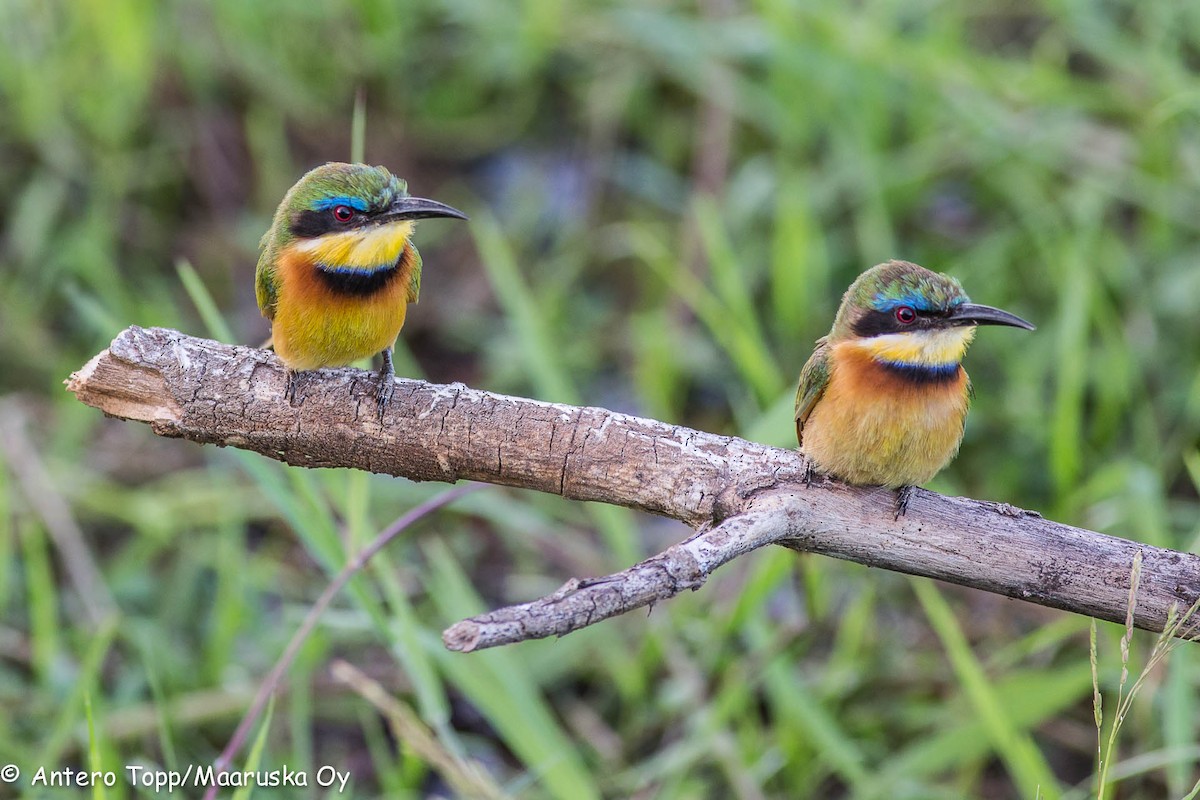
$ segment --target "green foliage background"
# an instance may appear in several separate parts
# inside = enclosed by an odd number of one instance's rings
[[[1200,418],[1200,203],[1200,5],[1174,2],[802,0],[451,0],[296,3],[279,0],[0,0],[0,380],[5,420],[23,422],[49,477],[35,494],[77,520],[119,616],[94,624],[25,489],[35,467],[10,444],[0,457],[0,761],[34,767],[210,764],[306,610],[348,556],[390,521],[442,488],[341,472],[302,472],[239,453],[156,440],[147,428],[105,420],[62,392],[61,381],[128,324],[164,325],[256,345],[267,335],[251,291],[256,244],[281,194],[309,166],[351,156],[354,97],[363,97],[365,158],[407,177],[413,190],[471,213],[470,225],[426,222],[418,233],[427,273],[397,364],[401,373],[545,399],[595,404],[788,446],[793,380],[855,274],[893,256],[957,275],[975,300],[1008,308],[1038,323],[1037,334],[985,329],[967,359],[978,394],[960,457],[932,488],[1031,507],[1057,519],[1167,547],[1196,549]],[[461,616],[550,591],[569,575],[610,573],[684,535],[681,527],[615,510],[489,488],[422,522],[375,561],[336,602],[285,678],[257,763],[352,770],[355,798],[450,795],[442,776],[390,735],[369,705],[328,674],[337,656],[361,666],[417,711],[446,751],[473,759],[515,797],[851,797],[855,798],[1082,797],[1092,794],[1096,747],[1086,619],[824,559],[760,552],[720,571],[700,593],[566,637],[467,656],[444,653],[438,632]],[[1115,797],[1187,796],[1196,780],[1199,663],[1188,645],[1151,674],[1123,726]],[[1118,626],[1100,626],[1099,670],[1108,733],[1121,665]],[[1133,638],[1134,673],[1150,641]],[[120,784],[108,798],[149,795]],[[312,796],[277,788],[253,797]]]

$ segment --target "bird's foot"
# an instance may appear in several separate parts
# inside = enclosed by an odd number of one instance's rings
[[[917,491],[917,487],[913,485],[906,485],[899,488],[897,493],[894,511],[894,520],[898,520],[902,516],[906,515],[910,501]]]
[[[395,384],[395,373],[392,358],[392,350],[388,348],[382,352],[383,360],[383,365],[380,371],[380,384],[377,396],[379,420],[382,424],[385,409],[390,402],[394,392]]]
[[[286,381],[285,398],[292,407],[299,405],[304,400],[302,395],[297,400],[297,393],[302,373],[291,369],[285,369]]]
[[[802,475],[802,480],[806,488],[811,488],[816,478],[817,473],[813,465],[812,461],[805,457],[805,464]]]

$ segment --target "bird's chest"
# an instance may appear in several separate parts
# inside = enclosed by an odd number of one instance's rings
[[[923,483],[933,476],[957,453],[968,404],[968,379],[961,367],[938,379],[907,375],[865,359],[850,359],[833,367],[828,387],[804,427],[804,451],[824,471],[854,483],[898,486]]]
[[[331,280],[320,273],[305,259],[294,257],[281,262],[279,302],[273,325],[273,338],[276,351],[289,367],[302,370],[325,366],[340,366],[375,354],[392,345],[404,322],[406,314],[408,276],[404,260],[392,271]]]

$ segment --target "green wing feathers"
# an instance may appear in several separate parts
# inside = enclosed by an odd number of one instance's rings
[[[277,285],[275,277],[274,256],[267,250],[263,251],[257,264],[255,286],[257,303],[264,317],[274,320],[277,303]]]
[[[802,370],[796,396],[795,417],[798,444],[803,444],[803,427],[814,407],[823,394],[828,384],[830,375],[831,348],[825,336],[817,340],[816,348]]]
[[[419,295],[421,284],[422,260],[418,250],[410,244],[409,247],[412,253],[413,264],[409,276],[409,284],[407,290],[407,302],[411,304],[418,302]]]

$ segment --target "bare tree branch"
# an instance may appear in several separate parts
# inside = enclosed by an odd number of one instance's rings
[[[443,640],[448,649],[463,652],[532,639],[565,634],[622,613],[672,597],[686,589],[698,590],[713,570],[735,557],[780,539],[784,520],[774,498],[768,498],[723,522],[621,572],[600,578],[583,579],[573,578],[551,595],[529,603],[504,608],[457,623],[444,632]]]
[[[757,547],[773,543],[896,571],[926,576],[1113,621],[1125,621],[1134,555],[1140,551],[1143,560],[1134,618],[1137,627],[1161,631],[1173,604],[1185,611],[1200,595],[1200,558],[1052,522],[1010,506],[918,491],[904,517],[893,521],[893,492],[826,481],[804,485],[804,461],[798,453],[596,408],[568,406],[488,393],[465,387],[400,379],[381,423],[375,411],[376,375],[352,369],[325,370],[305,380],[297,408],[285,401],[283,367],[270,352],[194,338],[171,330],[132,327],[69,379],[68,387],[82,401],[115,416],[149,423],[157,434],[251,450],[290,464],[312,467],[350,467],[419,480],[476,480],[627,506],[681,520],[702,533],[620,573],[600,579],[572,581],[548,598],[486,614],[453,626],[443,636],[449,648],[466,650],[563,633],[699,586],[714,568]]]

